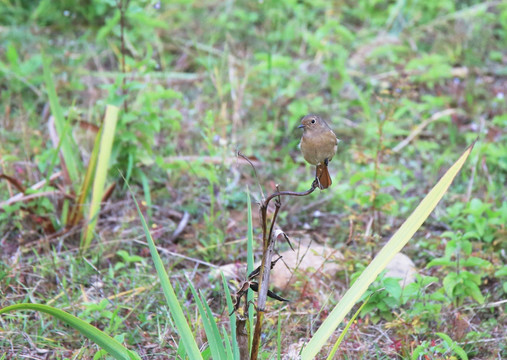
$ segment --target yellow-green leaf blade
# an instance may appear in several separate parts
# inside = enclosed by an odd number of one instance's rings
[[[112,105],[108,105],[106,111],[100,143],[100,147],[95,174],[92,191],[92,198],[86,226],[82,234],[81,245],[81,251],[85,251],[89,247],[97,220],[97,216],[99,212],[108,170],[110,156],[114,138],[119,109],[118,107]]]
[[[326,319],[303,350],[301,355],[303,360],[315,358],[326,342],[342,321],[347,314],[362,295],[394,256],[397,253],[401,250],[423,223],[439,202],[462,167],[472,150],[473,145],[466,150],[437,183],[409,217],[377,255],[352,286],[345,294]]]

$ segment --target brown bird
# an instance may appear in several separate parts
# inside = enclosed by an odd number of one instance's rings
[[[301,120],[301,124],[297,128],[303,128],[303,134],[299,146],[306,161],[311,164],[316,166],[316,180],[317,184],[321,190],[329,187],[332,183],[328,168],[328,164],[336,153],[338,141],[335,134],[324,120],[317,115],[311,114],[304,116]]]

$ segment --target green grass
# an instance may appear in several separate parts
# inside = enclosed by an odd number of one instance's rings
[[[202,300],[202,311],[215,338],[226,330],[230,341],[212,351],[236,354],[222,279],[212,276],[214,266],[246,262],[250,253],[259,261],[261,248],[256,204],[261,200],[258,183],[270,194],[279,183],[281,190],[305,191],[312,181],[313,169],[304,162],[297,147],[301,134],[296,128],[300,117],[309,112],[322,114],[342,141],[330,166],[333,184],[329,190],[301,198],[284,199],[277,224],[296,242],[305,236],[340,250],[346,257],[337,278],[314,283],[304,277],[277,293],[291,300],[289,307],[269,300],[260,356],[275,359],[278,347],[282,356],[310,338],[355,279],[466,147],[478,137],[474,150],[436,210],[403,250],[415,263],[422,278],[399,295],[389,281],[379,279],[370,289],[374,293],[336,352],[342,358],[410,358],[414,356],[488,358],[507,357],[505,345],[505,283],[507,136],[506,68],[507,10],[506,2],[458,1],[235,1],[129,1],[124,21],[125,75],[122,71],[121,15],[115,1],[94,0],[85,6],[56,1],[5,0],[0,3],[0,171],[28,188],[65,168],[70,173],[26,193],[23,203],[13,198],[19,191],[13,182],[0,178],[0,308],[28,302],[50,305],[74,315],[107,332],[143,358],[165,358],[189,353],[188,344],[182,346],[151,262],[139,216],[119,172],[124,174],[138,201],[195,341],[204,357],[211,354],[201,314],[186,280],[187,275]],[[0,316],[0,344],[8,359],[34,355],[37,348],[48,350],[49,358],[92,358],[99,349],[52,318],[25,312]],[[81,188],[97,134],[87,124],[101,126],[108,103],[120,108],[105,184],[118,184],[100,210],[88,251],[78,255],[82,227],[66,229],[65,216],[71,204],[91,205],[91,193],[85,199],[64,197]],[[247,187],[252,200],[253,250],[249,248]],[[257,176],[234,155],[238,150],[255,160]],[[53,145],[47,125],[52,115],[62,142]],[[327,356],[339,334],[334,334],[319,355]],[[373,345],[359,335],[376,338],[386,333]],[[230,292],[239,284],[229,280]],[[53,146],[59,146],[65,165]],[[280,252],[289,247],[280,241]]]

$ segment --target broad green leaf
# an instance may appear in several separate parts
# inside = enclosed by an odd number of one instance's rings
[[[468,283],[466,286],[465,293],[473,298],[473,299],[478,302],[476,303],[483,304],[485,300],[484,297],[481,292],[479,287],[474,283]]]
[[[425,268],[429,268],[435,266],[451,266],[455,264],[455,263],[456,262],[446,258],[436,258],[438,259],[434,259],[427,264]]]
[[[466,259],[459,265],[466,267],[471,266],[486,267],[491,265],[492,264],[488,261],[484,259],[477,257],[470,257]]]
[[[504,265],[504,266],[497,271],[496,271],[494,275],[497,277],[503,276],[507,276],[507,265]]]
[[[454,290],[456,286],[460,281],[457,274],[453,272],[454,273],[449,273],[443,280],[443,286],[448,296],[452,298],[454,297]]]
[[[403,247],[420,227],[436,206],[443,196],[462,167],[472,150],[473,146],[470,146],[442,177],[429,193],[421,202],[414,211],[377,255],[367,268],[363,272],[359,278],[345,294],[316,332],[302,352],[301,357],[303,360],[314,359],[344,318],[354,305],[361,297],[368,287],[392,259]]]
[[[400,284],[400,280],[397,278],[385,278],[383,282],[383,286],[384,286],[386,291],[393,297],[398,300],[401,298],[402,289]]]

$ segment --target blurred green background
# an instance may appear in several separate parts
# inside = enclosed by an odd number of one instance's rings
[[[409,302],[381,297],[363,317],[363,333],[375,334],[377,328],[390,334],[377,344],[368,344],[364,337],[344,345],[343,358],[407,358],[420,344],[428,357],[453,355],[431,339],[435,331],[447,332],[473,358],[505,358],[505,304],[495,305],[507,294],[505,261],[507,212],[505,197],[507,170],[507,1],[376,1],[139,1],[133,0],[43,1],[4,0],[0,2],[0,172],[27,188],[62,169],[51,133],[51,112],[43,66],[46,60],[68,128],[65,136],[72,137],[83,178],[98,127],[102,124],[106,103],[121,107],[107,183],[117,185],[102,210],[88,264],[76,261],[79,229],[66,229],[62,197],[80,187],[58,178],[49,185],[26,193],[52,193],[21,202],[4,203],[0,212],[0,306],[26,301],[46,303],[79,313],[134,346],[147,347],[147,359],[174,353],[177,344],[167,335],[172,332],[165,308],[157,308],[162,295],[152,287],[142,296],[106,301],[107,296],[153,283],[153,272],[144,246],[138,241],[143,232],[119,172],[123,173],[142,202],[157,242],[171,252],[217,265],[246,261],[246,187],[256,202],[260,199],[259,183],[266,192],[273,192],[277,183],[284,190],[304,191],[313,182],[313,168],[304,162],[297,147],[301,134],[297,127],[300,117],[310,112],[322,115],[341,140],[337,154],[330,165],[333,187],[308,197],[284,200],[278,224],[289,234],[308,230],[318,241],[341,250],[346,258],[345,269],[332,287],[338,289],[363,267],[467,146],[478,139],[469,161],[435,212],[405,250],[424,276],[434,276],[434,284]],[[51,358],[66,359],[78,354],[88,359],[93,350],[79,350],[82,340],[72,332],[57,331],[51,319],[29,324],[20,317],[17,322],[1,320],[0,345],[12,358],[39,347],[51,349]],[[197,268],[194,262],[175,257],[166,259],[176,282],[187,271],[194,271],[195,281],[216,305],[217,316],[226,316],[219,282],[209,280],[207,267]],[[285,316],[284,349],[311,333],[310,318]],[[304,288],[304,280],[286,291],[295,303],[283,312],[312,312],[328,306],[320,300],[307,301],[299,297]],[[0,203],[20,192],[13,182],[3,178],[0,183]],[[270,358],[273,334],[267,330],[264,357]],[[236,155],[239,150],[253,161],[257,174]],[[93,297],[81,308],[83,289],[93,289]],[[34,343],[31,350],[23,350],[26,332]],[[449,262],[425,268],[430,261],[441,258]],[[179,295],[185,299],[189,292],[182,284]],[[464,263],[470,256],[487,261]],[[425,300],[421,310],[414,306],[422,296]],[[186,218],[183,232],[173,233]],[[456,279],[449,274],[471,273]]]

